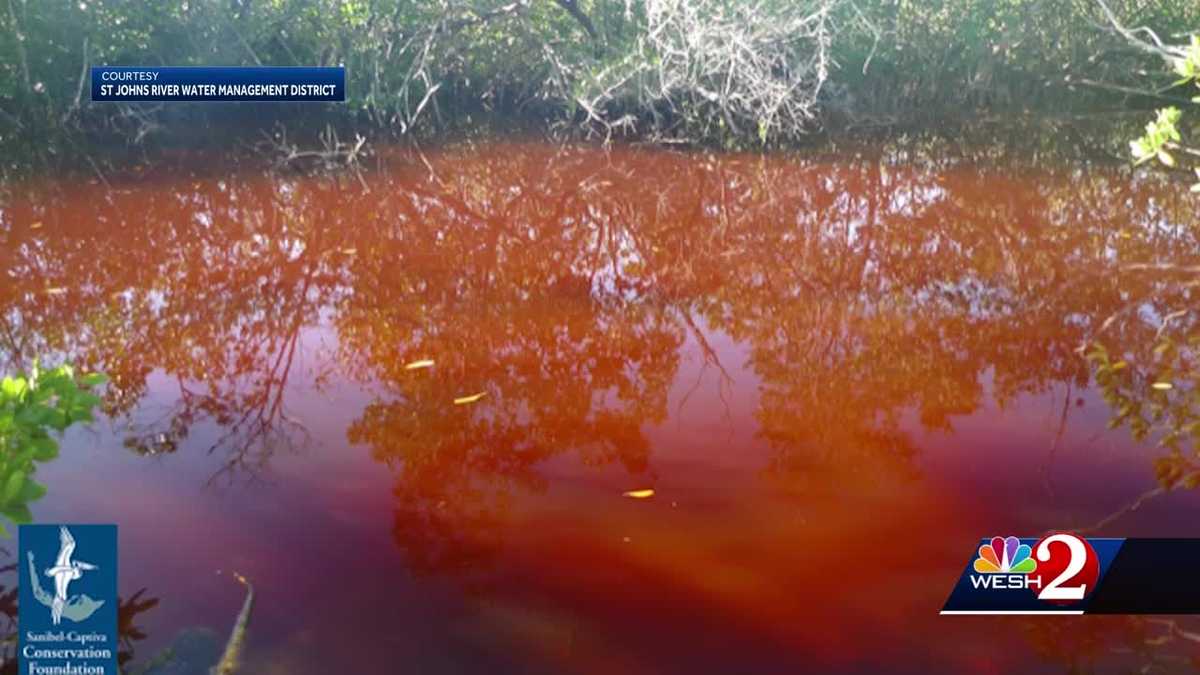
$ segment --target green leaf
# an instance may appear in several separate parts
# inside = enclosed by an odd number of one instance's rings
[[[51,460],[57,457],[59,453],[58,443],[54,440],[48,437],[36,438],[30,441],[29,445],[32,450],[32,458],[43,462]]]
[[[27,381],[23,378],[4,377],[0,382],[0,393],[2,393],[7,397],[14,399],[18,399],[28,390]]]
[[[21,491],[17,497],[20,502],[27,503],[41,499],[47,492],[47,488],[43,485],[31,479],[25,481]]]
[[[26,473],[19,469],[12,473],[4,483],[3,492],[0,496],[0,501],[7,503],[11,503],[19,494],[26,480]]]
[[[26,504],[16,504],[0,509],[0,512],[14,522],[18,524],[23,524],[33,522],[32,514],[29,508]]]
[[[89,423],[94,422],[94,417],[90,408],[76,407],[71,412],[69,416],[72,422],[84,422]]]
[[[53,409],[49,411],[45,424],[58,431],[63,431],[69,426],[69,422],[66,413],[60,410]]]
[[[107,382],[107,377],[102,373],[91,373],[81,377],[81,383],[86,386],[93,387]]]

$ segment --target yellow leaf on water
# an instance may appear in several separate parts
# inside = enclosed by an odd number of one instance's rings
[[[1168,382],[1156,382],[1151,385],[1153,389],[1160,390],[1168,390],[1173,389],[1173,384]]]
[[[1129,365],[1126,361],[1122,360],[1115,363],[1110,368],[1115,371],[1120,370],[1125,368]]]
[[[432,367],[435,362],[429,359],[424,359],[411,362],[405,365],[405,370],[412,370]]]
[[[461,405],[473,403],[479,400],[485,396],[486,392],[481,392],[479,393],[454,399],[454,405]]]
[[[61,295],[67,292],[67,288],[57,287],[52,288],[48,288],[45,292],[49,295]]]
[[[645,499],[654,496],[656,490],[648,488],[646,489],[641,489],[628,491],[622,494],[623,496],[636,499]]]
[[[43,222],[35,222],[30,225],[30,229],[33,230],[39,229],[43,226]]]
[[[346,255],[354,255],[358,252],[356,248],[346,248],[341,250],[342,253]]]

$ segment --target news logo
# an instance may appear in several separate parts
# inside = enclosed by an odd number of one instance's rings
[[[997,537],[992,538],[991,542],[981,546],[973,566],[976,572],[984,574],[1027,574],[1036,570],[1036,564],[1030,557],[1031,549],[1029,545],[1021,544],[1019,539],[1013,536],[1007,538]]]
[[[1038,538],[988,537],[971,546],[966,564],[940,613],[947,614],[1200,614],[1200,539],[1166,538],[1092,538],[1069,532],[1053,532]]]
[[[943,609],[942,614],[985,614],[1030,613],[1083,614],[1087,609],[1089,600],[1124,543],[1123,539],[1087,539],[1068,532],[1054,532],[1040,538],[996,537],[983,539]]]
[[[1100,565],[1098,553],[1087,540],[1068,533],[1057,533],[1041,539],[1034,547],[1039,564],[1037,571],[1031,578],[1039,590],[1037,599],[1057,604],[1082,600],[1095,590],[1100,576]]]
[[[1099,575],[1099,558],[1094,548],[1084,539],[1069,533],[1058,533],[1043,538],[1032,544],[1024,543],[1016,537],[995,537],[988,543],[981,545],[972,566],[975,573],[969,578],[974,589],[1006,590],[1011,589],[1032,589],[1039,600],[1054,602],[1081,600],[1094,589]]]

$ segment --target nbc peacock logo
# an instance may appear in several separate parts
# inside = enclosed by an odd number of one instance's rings
[[[1022,544],[1018,538],[1014,536],[1003,538],[998,536],[992,538],[991,542],[980,547],[973,565],[975,572],[987,574],[1027,574],[1035,571],[1037,567],[1036,561],[1032,557],[1032,547],[1026,544]]]
[[[1040,589],[1042,581],[1039,575],[1033,574],[1037,569],[1037,563],[1032,556],[1032,547],[1014,536],[1002,537],[997,536],[982,544],[978,550],[978,556],[973,563],[973,568],[976,574],[971,575],[971,582],[974,588],[1004,590],[1020,588],[1024,589],[1033,588]]]

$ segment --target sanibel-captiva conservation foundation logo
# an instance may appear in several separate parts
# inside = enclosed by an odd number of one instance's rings
[[[115,525],[22,525],[19,529],[20,580],[19,587],[19,671],[31,675],[117,675],[117,530]]]

